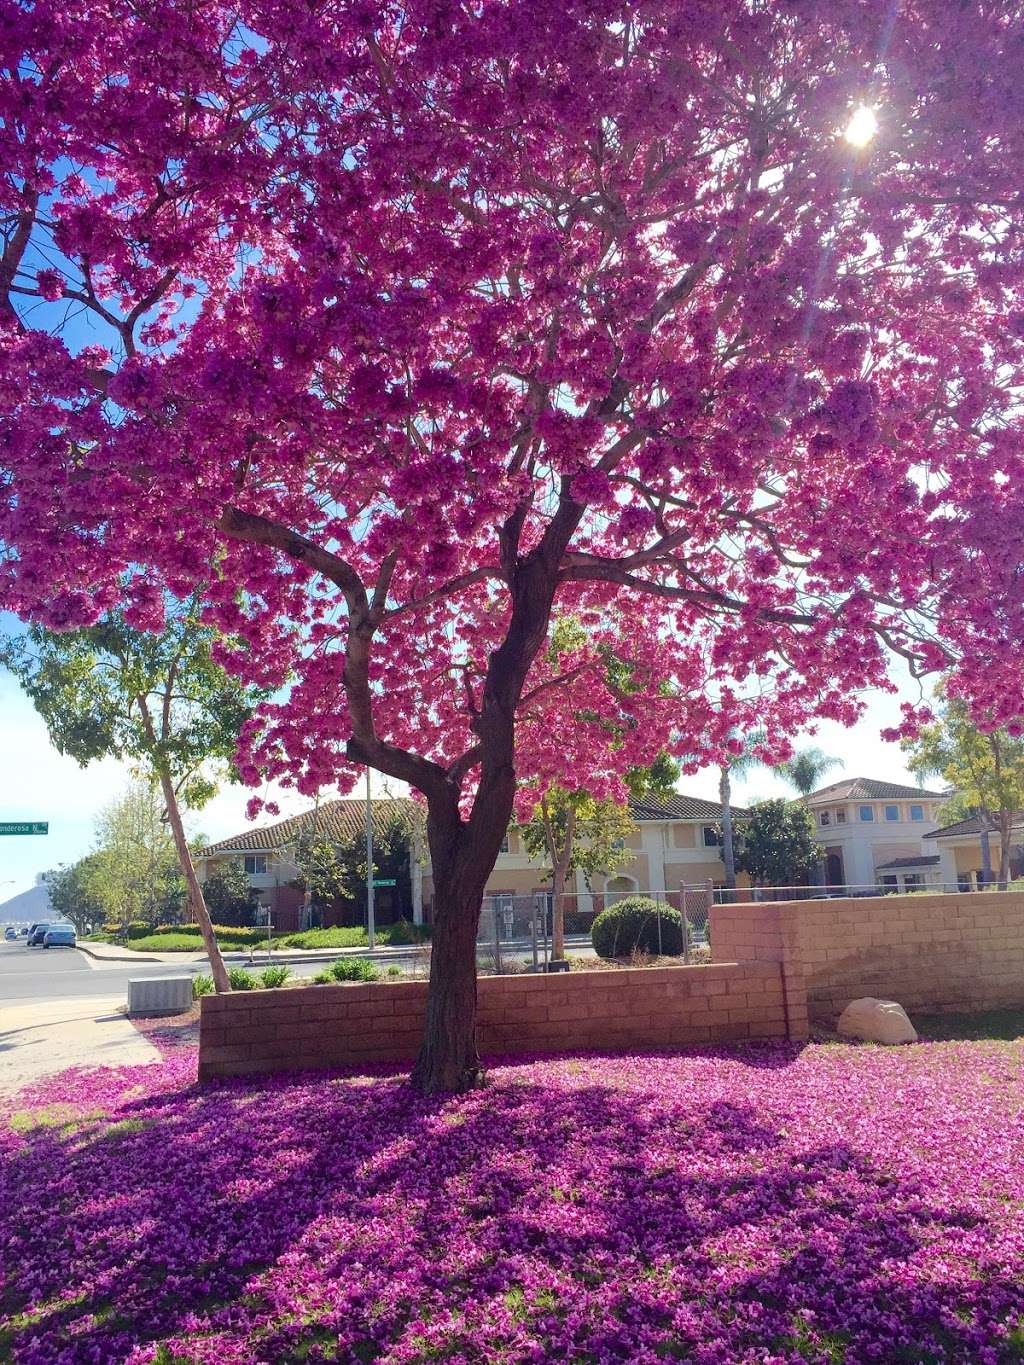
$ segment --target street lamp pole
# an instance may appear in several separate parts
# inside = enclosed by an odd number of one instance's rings
[[[367,869],[367,932],[369,949],[373,950],[375,946],[375,923],[374,900],[372,808],[370,780],[370,766],[366,768],[366,789],[365,812]]]

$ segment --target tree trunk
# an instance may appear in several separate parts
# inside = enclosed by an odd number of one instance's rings
[[[1000,839],[1000,851],[998,881],[999,888],[1004,891],[1009,883],[1010,869],[1010,858],[1012,834],[1012,812],[1001,809],[998,820]]]
[[[980,841],[982,864],[982,885],[987,886],[993,881],[989,819],[987,812],[982,812],[979,818],[980,826]]]
[[[736,873],[731,804],[731,782],[728,766],[723,766],[720,771],[720,781],[719,788],[722,813],[722,836],[723,842],[722,853],[725,870],[725,886],[730,889],[736,889]]]
[[[470,821],[461,821],[455,793],[447,799],[429,798],[427,830],[435,895],[435,910],[431,946],[431,964],[424,1038],[412,1075],[412,1085],[426,1094],[462,1092],[483,1084],[484,1076],[476,1045],[476,946],[484,888],[495,863],[512,811],[514,781],[508,773],[509,781],[481,782]]]
[[[561,960],[565,956],[564,900],[567,869],[564,862],[558,861],[554,866],[552,876],[552,945],[551,954],[552,960]]]
[[[476,946],[485,875],[470,882],[453,868],[440,868],[432,861],[435,895],[435,910],[431,944],[431,967],[424,1037],[412,1077],[413,1086],[427,1094],[465,1091],[483,1083],[483,1072],[476,1046]]]
[[[180,865],[187,884],[190,899],[209,958],[215,989],[218,993],[226,993],[231,989],[226,968],[215,936],[203,893],[193,863],[184,830],[173,785],[167,773],[161,770],[160,781],[166,809]]]
[[[552,960],[563,960],[565,955],[564,904],[565,886],[569,866],[572,858],[575,835],[576,816],[575,809],[570,805],[567,811],[563,845],[560,850],[555,846],[554,827],[544,810],[548,834],[549,850],[552,860]]]

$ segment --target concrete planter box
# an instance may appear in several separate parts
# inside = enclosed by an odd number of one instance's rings
[[[128,1016],[150,1016],[175,1015],[187,1012],[193,1005],[191,976],[140,978],[130,980],[128,990]]]

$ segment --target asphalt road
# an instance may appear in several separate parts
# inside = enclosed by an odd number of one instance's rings
[[[193,976],[208,972],[206,961],[167,964],[152,962],[100,962],[75,949],[27,947],[22,939],[14,942],[0,941],[0,1010],[4,1003],[113,996],[123,992],[127,998],[128,980],[133,977],[173,976],[187,973]],[[380,964],[394,964],[407,969],[415,958],[415,948],[407,951],[395,950],[373,955]],[[321,960],[287,964],[295,977],[312,977],[323,970],[327,963]],[[591,951],[584,940],[567,949],[570,956]],[[525,964],[532,960],[532,953],[525,947],[512,952]],[[256,972],[266,965],[266,955],[259,953],[253,965]],[[233,960],[228,965],[249,965]]]
[[[0,942],[0,1010],[5,1002],[112,996],[123,992],[127,996],[128,980],[133,977],[173,976],[185,973],[196,975],[207,970],[206,962],[173,964],[146,962],[105,963],[89,958],[78,950],[67,948],[27,948],[23,939],[13,943]],[[324,963],[289,964],[295,976],[311,976],[322,970]]]

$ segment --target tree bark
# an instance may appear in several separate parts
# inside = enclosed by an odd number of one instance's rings
[[[725,886],[731,890],[736,888],[736,873],[731,804],[731,782],[728,766],[723,766],[720,771],[719,789],[722,812],[722,832],[723,844],[722,853],[725,870]]]
[[[998,819],[1000,839],[1000,849],[998,883],[1000,889],[1005,890],[1009,882],[1010,870],[1010,858],[1012,835],[1012,813],[1007,810],[1000,810]]]
[[[980,841],[982,864],[982,885],[987,886],[993,881],[990,834],[990,823],[988,813],[983,810],[979,818],[980,826]]]
[[[488,822],[478,821],[474,839],[468,824],[461,821],[454,792],[448,802],[435,798],[428,802],[427,830],[435,895],[430,977],[424,1037],[412,1075],[413,1086],[426,1094],[466,1091],[482,1084],[485,1076],[476,1048],[476,944],[484,888],[495,861],[512,809],[511,794],[505,808],[491,806]]]
[[[567,811],[565,835],[562,847],[558,849],[555,834],[555,827],[545,801],[541,802],[549,853],[552,861],[552,960],[563,960],[565,952],[564,910],[565,885],[574,846],[576,817],[574,808],[570,805]]]
[[[231,990],[227,972],[215,935],[200,883],[198,879],[188,846],[173,785],[165,770],[160,770],[161,789],[179,861],[189,892],[189,897],[209,959],[216,993],[225,993]]]

